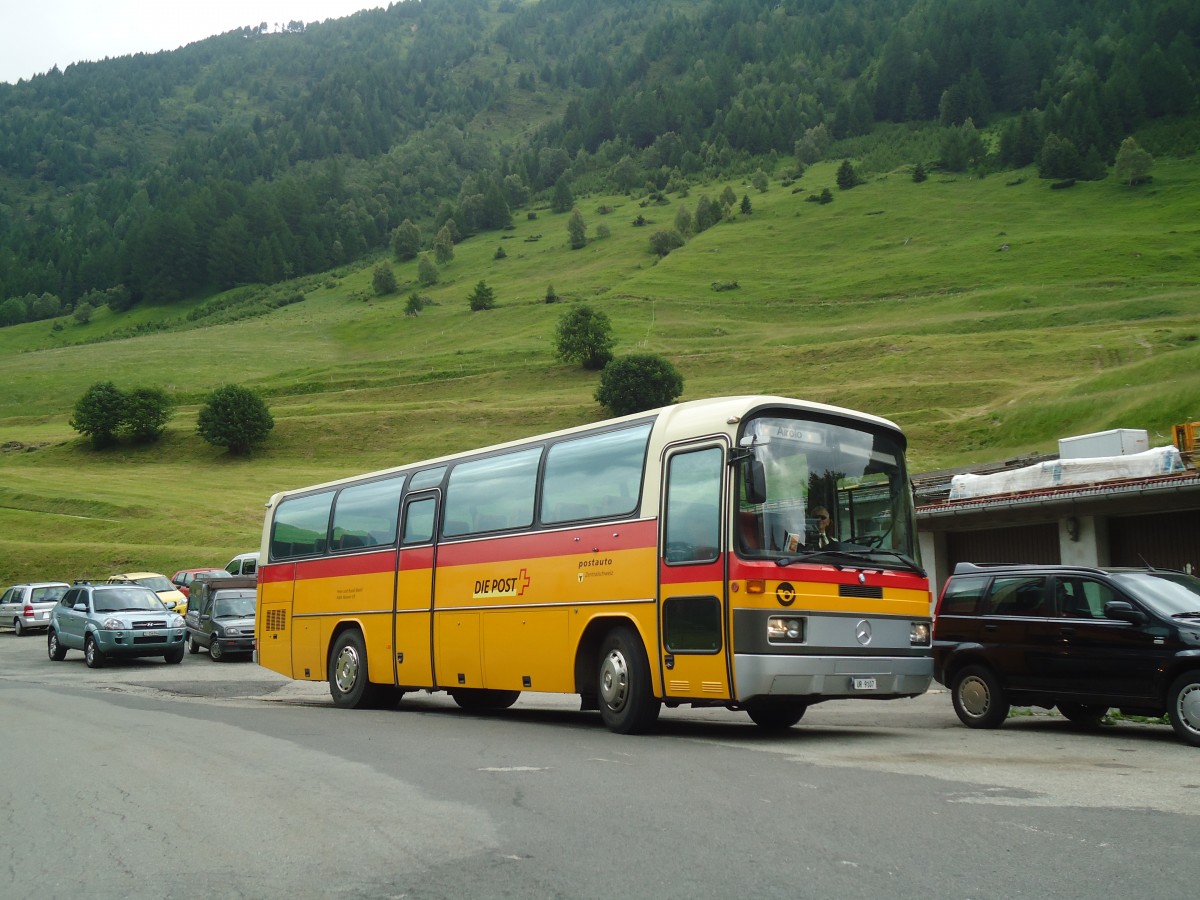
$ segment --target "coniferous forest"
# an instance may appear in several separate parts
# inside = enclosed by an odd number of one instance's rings
[[[767,170],[797,171],[817,160],[866,155],[859,167],[912,165],[981,172],[1036,164],[1043,178],[1105,178],[1123,141],[1134,133],[1153,155],[1191,155],[1199,144],[1200,4],[1188,0],[436,0],[409,0],[340,20],[253,25],[170,51],[74,65],[0,88],[0,326],[106,305],[116,310],[320,271],[414,238],[424,247],[446,226],[455,239],[509,225],[516,211],[537,204],[560,205],[587,191],[669,190],[696,180]],[[904,158],[904,133],[936,131],[937,159]]]

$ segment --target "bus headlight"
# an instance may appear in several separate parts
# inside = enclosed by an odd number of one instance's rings
[[[803,643],[805,639],[804,619],[799,617],[773,616],[768,619],[767,628],[768,643]]]
[[[931,642],[930,622],[910,622],[910,646],[929,646]]]

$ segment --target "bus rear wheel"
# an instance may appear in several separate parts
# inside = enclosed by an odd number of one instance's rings
[[[601,644],[598,668],[598,698],[602,720],[611,731],[622,734],[635,734],[647,732],[655,725],[662,703],[652,695],[649,663],[642,643],[637,633],[629,626],[620,626],[610,631]]]

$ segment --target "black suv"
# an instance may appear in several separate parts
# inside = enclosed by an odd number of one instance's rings
[[[934,679],[950,689],[956,713],[964,724],[977,728],[996,728],[1005,721],[1011,705],[1057,707],[1064,717],[1079,724],[1096,724],[1112,706],[1129,715],[1168,716],[1180,740],[1200,747],[1200,579],[1173,570],[1000,565],[981,566],[960,562],[940,593],[934,628]]]

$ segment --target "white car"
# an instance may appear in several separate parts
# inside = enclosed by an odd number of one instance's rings
[[[233,575],[244,575],[255,576],[259,559],[259,552],[246,552],[238,555],[228,562],[224,570]]]
[[[0,597],[0,625],[11,624],[16,634],[20,636],[35,630],[45,630],[49,627],[51,611],[69,587],[67,583],[57,582],[22,583],[11,587]]]

